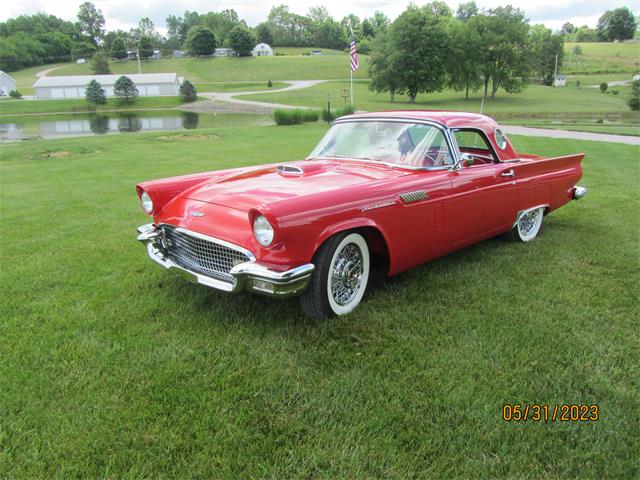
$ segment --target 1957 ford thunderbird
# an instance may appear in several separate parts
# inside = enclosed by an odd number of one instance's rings
[[[152,261],[203,285],[228,292],[250,291],[277,297],[300,295],[301,305],[306,314],[318,318],[349,313],[360,303],[368,283],[371,255],[386,257],[390,276],[463,247],[506,232],[514,241],[527,242],[536,237],[546,214],[586,194],[586,189],[575,184],[581,178],[583,154],[546,158],[516,152],[498,125],[486,116],[468,113],[431,111],[396,111],[350,115],[337,119],[306,160],[209,172],[140,183],[136,188],[144,211],[154,222],[138,227],[138,240],[145,244]]]

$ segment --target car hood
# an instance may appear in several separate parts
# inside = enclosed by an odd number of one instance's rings
[[[204,183],[190,189],[184,193],[184,198],[231,207],[245,211],[265,205],[305,195],[310,195],[343,188],[358,184],[377,181],[406,175],[411,172],[400,169],[395,169],[387,165],[347,160],[330,160],[314,161],[306,161],[290,162],[279,165],[268,165],[229,174]]]

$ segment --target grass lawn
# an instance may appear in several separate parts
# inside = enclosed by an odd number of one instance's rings
[[[616,72],[637,73],[640,68],[640,44],[634,43],[592,42],[584,43],[565,43],[564,52],[564,60],[562,70],[565,73],[601,73],[608,72],[612,73]],[[576,56],[572,52],[575,45],[579,45],[582,51],[581,55]]]
[[[118,99],[108,99],[107,103],[94,109],[83,99],[39,100],[35,101],[25,100],[11,100],[0,102],[0,116],[5,115],[16,115],[49,113],[87,112],[109,110],[165,109],[172,108],[184,104],[178,96],[174,97],[140,97],[131,103],[123,103]]]
[[[41,65],[7,73],[16,81],[16,88],[24,95],[34,95],[34,90],[33,85],[37,79],[36,73],[41,71],[46,70],[60,66],[65,64],[60,63],[54,64]]]
[[[349,55],[343,55],[250,57],[236,58],[229,57],[150,60],[142,62],[142,73],[169,72],[176,72],[193,83],[208,82],[252,81],[283,80],[338,79],[349,79]],[[137,61],[120,61],[110,63],[110,70],[115,74],[128,74],[137,73]],[[51,73],[51,75],[73,75],[90,74],[90,67],[87,63],[83,65],[69,64],[64,67]],[[361,55],[360,59],[361,67],[353,77],[357,78],[368,78],[368,56]]]
[[[484,112],[490,114],[517,113],[616,112],[630,112],[625,100],[625,94],[613,95],[602,94],[598,89],[569,87],[559,88],[531,85],[521,94],[510,94],[500,91],[494,99],[489,98],[484,106]],[[354,99],[356,108],[369,111],[396,109],[450,109],[476,112],[480,110],[482,96],[480,92],[471,95],[470,99],[464,99],[464,92],[456,92],[449,90],[428,95],[420,94],[415,104],[409,103],[407,97],[397,95],[395,102],[391,102],[388,94],[377,94],[368,89],[369,83],[365,81],[354,82]],[[343,105],[343,100],[340,95],[342,90],[349,88],[349,82],[332,81],[319,84],[313,87],[300,90],[249,95],[238,98],[321,108],[326,105],[328,95],[332,96],[334,105]],[[624,87],[612,87],[619,90]]]
[[[615,144],[512,137],[522,151],[551,155],[587,151],[583,184],[590,188],[589,196],[548,216],[544,233],[532,244],[513,244],[495,238],[387,280],[375,279],[359,309],[349,316],[316,323],[303,317],[295,300],[277,301],[255,296],[230,296],[184,282],[153,265],[135,239],[135,227],[148,221],[140,210],[133,186],[141,180],[226,167],[300,158],[308,153],[327,127],[321,124],[290,127],[242,127],[184,132],[26,142],[0,146],[2,246],[0,250],[0,473],[9,478],[59,477],[352,478],[478,478],[637,478],[640,431],[638,391],[639,172],[637,148]],[[602,420],[594,423],[506,423],[500,418],[504,403],[598,403]]]
[[[272,87],[268,86],[266,81],[257,82],[228,82],[224,83],[214,82],[198,83],[194,84],[198,92],[225,92],[260,91],[268,91],[286,87],[290,85],[290,84],[283,82],[272,82]]]

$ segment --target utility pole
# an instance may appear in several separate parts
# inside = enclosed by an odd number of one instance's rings
[[[553,83],[554,89],[556,86],[556,82],[558,66],[558,53],[556,53],[555,60],[554,76]]]
[[[138,74],[141,74],[141,66],[140,57],[139,48],[137,48],[136,51],[137,62],[138,68]]]

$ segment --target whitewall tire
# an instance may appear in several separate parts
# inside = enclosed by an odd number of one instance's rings
[[[345,315],[354,310],[360,303],[367,287],[370,269],[370,253],[365,239],[359,233],[351,232],[346,232],[334,236],[327,240],[318,250],[314,258],[315,269],[309,287],[301,297],[301,305],[306,314],[319,319],[334,315]]]
[[[511,232],[511,238],[516,241],[523,242],[528,242],[534,239],[539,233],[542,227],[545,207],[537,207],[539,208],[532,209],[519,216],[519,217]]]

